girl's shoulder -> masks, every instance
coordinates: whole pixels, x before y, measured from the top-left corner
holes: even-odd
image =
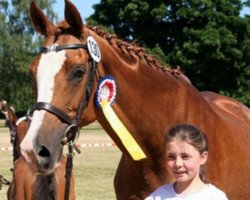
[[[173,189],[173,185],[172,183],[170,184],[166,184],[161,186],[149,195],[145,200],[152,200],[159,199],[163,199],[174,196],[175,194],[174,190]]]
[[[206,194],[211,197],[211,196],[215,198],[214,199],[224,200],[228,200],[228,198],[227,198],[225,193],[214,185],[212,184],[207,184],[206,188],[203,190],[203,194],[205,194],[206,196]]]
[[[215,186],[211,184],[207,184],[205,188],[201,191],[197,193],[187,195],[177,194],[175,192],[173,188],[173,184],[165,184],[157,189],[146,198],[145,200],[165,200],[172,199],[172,200],[176,199],[181,200],[179,199],[194,200],[201,200],[199,199],[206,200],[228,200],[224,192]]]

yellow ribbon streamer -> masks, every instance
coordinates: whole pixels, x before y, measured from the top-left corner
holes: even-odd
[[[125,147],[132,157],[132,158],[137,161],[146,158],[146,156],[143,151],[140,147],[136,142],[130,133],[123,124],[118,117],[112,108],[110,104],[107,100],[104,100],[100,103],[103,110],[103,112],[106,118],[110,124],[114,131],[115,131]]]

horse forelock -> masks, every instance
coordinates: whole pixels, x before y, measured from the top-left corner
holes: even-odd
[[[59,36],[62,35],[72,35],[79,39],[80,40],[82,40],[84,37],[84,35],[79,36],[73,28],[69,25],[67,21],[63,20],[56,24],[54,30],[53,28],[53,32],[50,32],[52,33],[50,34],[55,36],[54,42],[56,42]]]

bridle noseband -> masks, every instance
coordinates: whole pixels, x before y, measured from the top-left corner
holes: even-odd
[[[94,81],[94,74],[97,67],[97,61],[96,63],[90,55],[90,58],[88,62],[88,68],[86,73],[87,77],[86,85],[83,91],[83,98],[78,108],[77,113],[75,119],[73,119],[64,111],[49,103],[45,102],[37,102],[34,107],[34,110],[44,110],[51,113],[55,115],[64,123],[68,124],[70,128],[67,128],[64,134],[63,143],[65,143],[69,142],[69,138],[67,138],[68,131],[69,133],[70,131],[73,135],[73,139],[71,140],[74,140],[76,136],[79,131],[80,125],[80,119],[83,109],[86,108],[89,102],[91,94],[93,89]],[[71,44],[67,45],[57,45],[41,47],[40,49],[40,53],[58,52],[59,51],[67,49],[84,49],[88,51],[88,48],[86,44]]]

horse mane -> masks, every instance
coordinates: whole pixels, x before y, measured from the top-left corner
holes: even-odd
[[[115,44],[120,50],[124,52],[124,49],[131,55],[133,56],[132,52],[133,53],[141,60],[145,59],[148,65],[155,68],[160,71],[160,70],[164,72],[168,72],[176,74],[182,73],[181,72],[179,67],[178,70],[173,70],[166,67],[168,66],[163,66],[154,56],[147,54],[146,50],[144,48],[140,47],[134,42],[130,43],[123,40],[119,38],[118,37],[116,34],[111,34],[95,26],[89,25],[87,25],[87,28],[93,31],[98,35],[109,42],[110,45],[114,45]],[[112,42],[110,41],[113,39],[114,39]]]
[[[147,64],[151,67],[154,67],[156,70],[161,71],[166,74],[170,74],[174,76],[174,77],[179,76],[185,81],[191,84],[191,82],[188,77],[184,75],[179,66],[175,67],[177,68],[172,69],[165,65],[160,63],[154,56],[148,54],[144,48],[138,46],[135,42],[131,43],[125,41],[121,39],[115,34],[111,34],[95,26],[90,25],[86,25],[88,29],[90,29],[91,30],[104,39],[108,41],[111,46],[116,45],[122,52],[126,52],[123,50],[125,49],[133,58],[135,54],[140,60],[145,60]]]
[[[180,77],[185,81],[191,84],[191,82],[187,76],[183,74],[183,73],[180,67],[178,65],[177,67],[172,69],[168,66],[159,62],[154,56],[150,55],[146,52],[145,48],[139,47],[135,42],[131,43],[125,41],[121,39],[115,34],[113,34],[109,33],[98,27],[90,25],[86,25],[87,28],[94,32],[99,36],[108,41],[111,46],[112,46],[116,45],[124,54],[125,50],[133,57],[135,57],[135,56],[141,60],[145,60],[148,65],[149,66],[156,69],[157,71],[161,71],[166,74],[170,74],[174,76],[175,77],[179,76]],[[62,21],[58,23],[56,28],[55,31],[56,39],[55,37],[55,41],[59,35],[68,31],[70,27],[66,21]]]

